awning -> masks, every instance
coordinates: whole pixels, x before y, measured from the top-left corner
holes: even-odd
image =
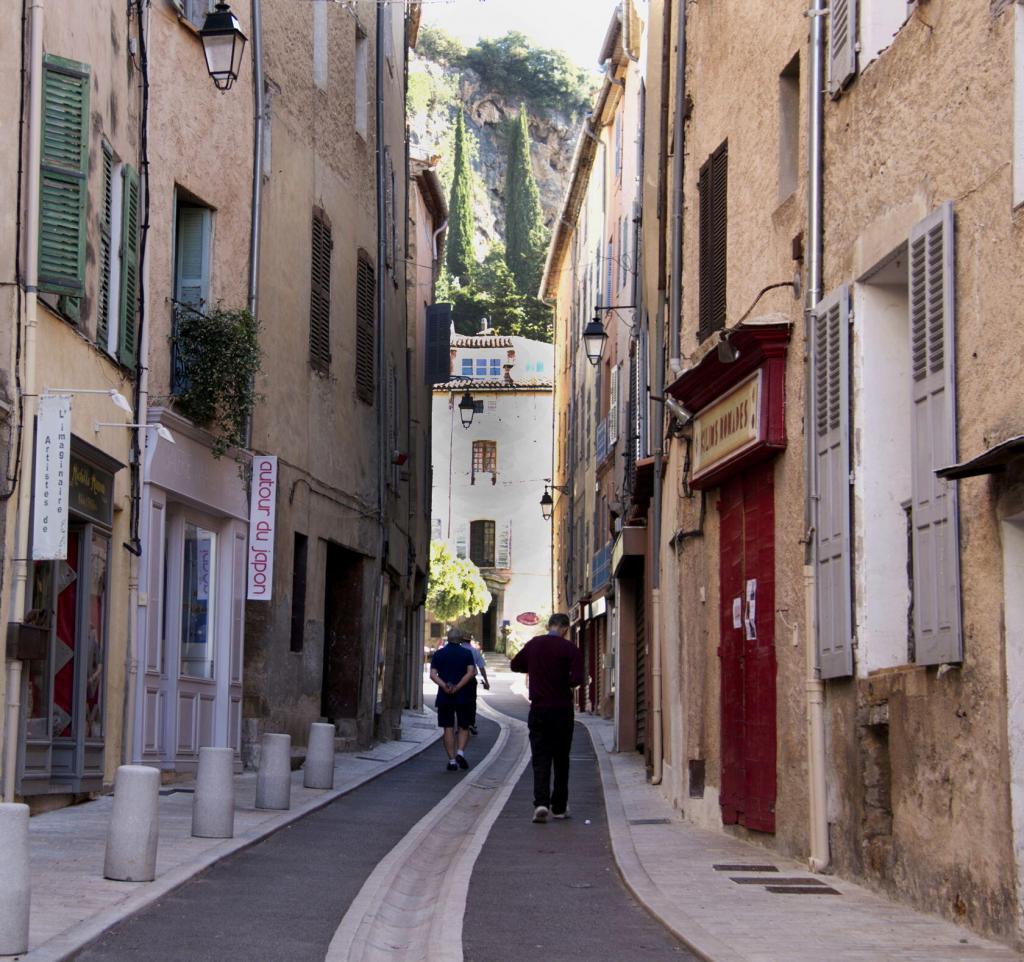
[[[951,480],[1003,472],[1011,460],[1018,457],[1024,457],[1024,435],[1018,435],[993,446],[974,458],[954,465],[934,471],[938,477]]]

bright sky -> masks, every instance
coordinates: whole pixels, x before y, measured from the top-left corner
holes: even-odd
[[[520,31],[544,47],[564,50],[570,58],[584,68],[595,69],[600,46],[608,27],[617,0],[424,0],[424,22],[442,28],[470,45],[480,37],[498,37],[510,30]]]

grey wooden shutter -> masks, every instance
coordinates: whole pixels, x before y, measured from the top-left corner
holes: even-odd
[[[426,318],[425,383],[430,386],[445,382],[450,374],[450,341],[452,304],[434,304],[427,307]]]
[[[309,332],[310,362],[315,370],[325,374],[329,369],[331,359],[330,342],[330,309],[331,257],[333,246],[331,226],[322,210],[317,209],[313,212],[311,239],[310,327]]]
[[[857,0],[832,0],[830,7],[829,62],[829,90],[832,96],[836,97],[857,72],[857,49],[858,25]]]
[[[912,382],[912,526],[914,638],[917,663],[929,665],[962,660],[957,483],[938,478],[934,471],[957,461],[955,375],[954,218],[952,203],[948,202],[912,228],[910,238],[909,275]]]
[[[511,521],[506,521],[502,526],[498,536],[498,540],[495,563],[496,568],[507,569],[511,567]]]
[[[206,208],[184,206],[178,208],[177,225],[176,287],[176,300],[198,311],[202,310],[207,301],[209,284],[210,211]]]
[[[100,251],[99,276],[97,288],[97,306],[96,343],[103,351],[107,351],[110,314],[110,288],[112,263],[113,189],[114,158],[110,145],[104,142],[102,150],[103,180],[102,205],[100,223]]]
[[[619,410],[620,380],[620,369],[618,363],[611,368],[610,377],[609,411],[608,418],[607,439],[609,448],[617,442],[619,431]]]
[[[90,69],[88,65],[46,55],[43,71],[38,270],[38,290],[78,297],[84,294],[86,237],[85,210],[87,193]]]
[[[356,349],[355,353],[356,373],[356,391],[358,399],[364,403],[371,405],[375,404],[375,332],[376,310],[376,286],[375,269],[366,256],[361,253],[358,258],[356,292]]]
[[[455,542],[456,557],[464,559],[468,557],[468,526],[466,522],[461,522],[456,525]]]
[[[138,327],[137,323],[139,291],[139,234],[140,188],[138,173],[128,165],[124,165],[122,172],[123,184],[120,259],[120,281],[118,359],[121,364],[130,367],[136,364],[138,353]]]
[[[812,353],[813,363],[813,414],[810,430],[813,436],[817,497],[815,528],[816,589],[818,661],[822,679],[847,676],[853,673],[852,642],[850,477],[849,414],[849,288],[845,284],[823,300],[815,310]]]
[[[725,327],[727,297],[728,143],[724,142],[701,167],[699,180],[698,340],[703,341],[715,331]],[[679,324],[679,318],[672,318],[670,323]]]

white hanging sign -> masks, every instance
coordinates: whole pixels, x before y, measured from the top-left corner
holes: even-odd
[[[254,601],[270,601],[272,597],[277,483],[277,456],[254,456],[252,464],[252,484],[249,537],[247,599]]]
[[[36,428],[32,552],[32,560],[64,560],[67,555],[68,515],[70,468],[70,421],[71,399],[65,396],[44,396],[39,398]]]

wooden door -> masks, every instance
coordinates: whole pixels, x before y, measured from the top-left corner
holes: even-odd
[[[774,591],[774,506],[773,471],[771,463],[753,468],[723,485],[719,507],[721,523],[720,556],[721,710],[722,780],[720,802],[724,824],[740,823],[754,830],[773,832],[776,785],[776,709],[774,635],[775,606]]]

